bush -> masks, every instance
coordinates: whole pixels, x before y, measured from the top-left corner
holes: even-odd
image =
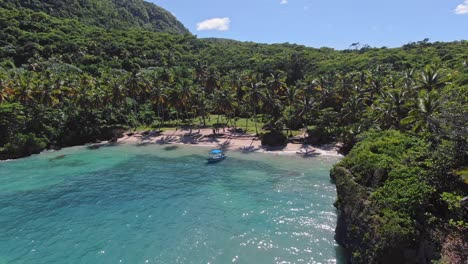
[[[43,150],[48,144],[48,140],[44,138],[39,138],[34,134],[31,133],[27,134],[18,134],[11,139],[10,142],[5,145],[1,153],[5,155],[9,158],[18,158],[31,155],[32,154],[36,154]]]
[[[287,145],[288,140],[286,136],[282,133],[278,131],[272,131],[267,133],[262,136],[261,143],[263,146],[278,147],[283,147]]]
[[[388,173],[401,165],[402,161],[408,162],[412,159],[417,157],[425,152],[426,145],[419,140],[405,135],[397,131],[388,131],[377,133],[370,132],[363,135],[361,140],[342,162],[342,166],[349,168],[352,172],[358,183],[374,188],[380,186],[388,177]]]
[[[334,134],[323,127],[319,126],[316,126],[311,129],[307,130],[308,137],[306,139],[306,143],[317,145],[326,144],[331,142],[334,140],[333,135]]]

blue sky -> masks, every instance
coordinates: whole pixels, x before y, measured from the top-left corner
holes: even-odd
[[[418,41],[428,38],[432,41],[448,41],[468,39],[468,0],[389,0],[385,1],[373,0],[236,0],[229,1],[217,0],[146,0],[156,4],[171,12],[194,34],[201,38],[206,37],[216,37],[264,43],[295,43],[313,47],[330,47],[338,49],[346,49],[353,43],[357,42],[375,47],[397,47],[409,42]]]

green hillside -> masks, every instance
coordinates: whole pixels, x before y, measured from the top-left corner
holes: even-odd
[[[135,28],[158,32],[162,32],[180,34],[190,34],[188,30],[169,12],[151,3],[141,0],[47,0],[43,1],[35,0],[5,0],[0,2],[0,6],[6,8],[26,8],[35,11],[41,11],[58,18],[72,18],[77,19],[85,24],[103,27],[109,29],[126,29]]]

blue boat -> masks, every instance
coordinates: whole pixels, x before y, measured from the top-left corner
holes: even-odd
[[[208,163],[213,163],[221,161],[225,159],[226,157],[226,156],[223,152],[223,151],[219,149],[215,149],[210,152],[210,156],[207,159]]]

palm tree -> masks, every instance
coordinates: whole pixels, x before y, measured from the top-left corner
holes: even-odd
[[[52,107],[59,103],[59,101],[56,96],[56,94],[60,93],[60,90],[54,88],[53,85],[48,84],[44,84],[38,87],[38,91],[35,92],[40,95],[39,96],[39,102],[46,106],[51,107]]]
[[[264,94],[263,89],[265,85],[261,82],[257,82],[257,76],[256,76],[252,74],[248,77],[248,90],[249,88],[247,95],[248,100],[247,100],[253,112],[253,119],[254,117],[256,135],[258,135],[257,120],[258,108],[260,101],[264,98]]]
[[[444,80],[444,78],[440,73],[440,71],[433,66],[427,66],[421,73],[421,78],[419,81],[419,88],[427,90],[427,91],[438,90],[444,87],[446,83]]]
[[[200,123],[204,126],[202,127],[206,127],[206,118],[209,117],[209,106],[208,99],[204,90],[204,88],[198,85],[199,86],[194,86],[194,103],[195,111],[200,120]]]
[[[13,90],[11,87],[11,83],[9,80],[8,82],[3,80],[4,79],[0,79],[0,103],[3,103],[8,101],[9,97],[13,95]]]
[[[225,114],[224,115],[229,117],[234,112],[235,108],[234,103],[235,105],[235,99],[234,94],[230,92],[230,90],[226,88],[223,88],[216,91],[215,92],[213,96],[213,106],[215,107],[212,109],[218,113],[218,123],[220,123],[219,118],[221,113]]]
[[[159,125],[159,129],[161,129],[161,127],[164,123],[164,116],[161,116],[163,105],[166,101],[168,97],[165,93],[166,89],[163,86],[156,82],[152,88],[150,94],[151,99],[152,103],[156,105],[156,107],[157,115],[160,120]]]
[[[337,91],[341,98],[342,99],[347,98],[349,97],[353,87],[353,83],[352,78],[353,80],[353,75],[351,74],[343,74],[341,75],[337,74],[338,84],[337,82],[338,87]]]
[[[308,120],[311,116],[312,110],[317,107],[315,96],[317,92],[317,84],[316,80],[310,77],[306,77],[305,81],[299,83],[300,86],[299,95],[302,98],[298,101],[301,107],[301,111],[299,114],[303,122],[304,128],[307,132],[308,126]]]
[[[399,128],[401,119],[403,118],[404,114],[404,106],[407,100],[407,93],[408,92],[403,89],[396,89],[398,90],[393,90],[387,93],[388,94],[388,98],[393,108],[395,113],[393,116],[394,120],[393,121],[393,125],[395,128]]]
[[[230,71],[229,74],[228,79],[229,77],[229,83],[231,90],[234,94],[234,98],[235,102],[233,104],[234,109],[233,116],[234,121],[233,124],[235,130],[236,128],[236,123],[237,119],[236,117],[240,114],[241,110],[240,107],[242,103],[242,100],[245,94],[244,83],[244,73],[242,73],[235,71]]]
[[[359,119],[360,115],[365,107],[364,98],[356,94],[354,94],[349,97],[341,110],[343,123],[348,124],[357,122]]]
[[[193,72],[195,76],[195,80],[194,81],[195,83],[200,85],[204,85],[206,81],[206,78],[208,74],[207,66],[203,62],[197,61],[194,66],[194,70]]]
[[[362,88],[368,86],[369,84],[369,77],[370,75],[368,71],[359,71],[352,76],[354,76],[354,80],[353,83],[357,86]]]
[[[18,77],[17,81],[16,86],[14,89],[14,95],[17,101],[18,100],[22,105],[27,105],[34,100],[33,93],[33,89],[31,85],[33,84],[33,78],[27,77],[29,76],[24,74],[20,74],[16,76]]]
[[[266,80],[266,84],[269,90],[280,96],[283,95],[286,89],[285,82],[285,78],[283,72],[279,71],[278,71],[274,73],[270,73],[270,75]]]
[[[220,87],[219,80],[219,76],[216,68],[212,67],[210,67],[207,72],[206,80],[205,85],[205,91],[207,95],[209,95],[213,94],[214,91]]]
[[[297,111],[294,110],[299,108],[297,104],[295,103],[299,101],[300,84],[298,82],[298,84],[291,86],[287,86],[285,95],[287,102],[288,107],[287,109],[288,113],[287,113],[289,118],[287,119],[285,123],[287,124],[287,130],[286,134],[288,135],[291,128],[291,122],[295,119],[297,119],[295,115],[292,114]]]
[[[410,68],[403,72],[403,88],[405,88],[407,90],[411,90],[414,86],[415,83],[414,70],[413,68]]]
[[[110,90],[110,95],[113,107],[117,107],[122,104],[123,100],[126,96],[125,91],[124,78],[123,80],[121,72],[114,72],[105,77],[105,80]]]
[[[41,85],[37,85],[37,89],[35,92],[39,97],[39,102],[48,107],[53,107],[59,103],[60,101],[58,97],[62,94],[62,87],[64,83],[63,79],[64,77],[59,77],[54,73],[47,71],[46,74],[46,78],[42,81]]]
[[[412,125],[413,131],[417,132],[424,131],[435,132],[439,130],[439,125],[434,115],[438,113],[442,106],[442,101],[439,97],[438,93],[434,90],[429,92],[422,90],[419,94],[418,103],[416,108],[411,110],[406,118],[402,119],[401,122],[404,125]]]
[[[372,102],[376,99],[377,96],[382,93],[384,85],[384,81],[383,76],[379,75],[374,75],[371,77],[370,88],[368,89],[369,101]]]
[[[275,128],[282,129],[283,125],[278,122],[281,119],[283,106],[280,96],[273,91],[269,89],[264,89],[262,94],[262,98],[263,104],[261,104],[261,109],[264,114],[270,117],[269,124],[270,128]]]
[[[314,81],[316,85],[316,89],[320,92],[320,97],[321,107],[324,108],[335,106],[333,88],[334,88],[336,81],[336,75],[334,74],[327,74],[329,75],[321,76]]]
[[[92,92],[95,88],[95,84],[96,80],[92,77],[86,74],[81,77],[81,78],[75,92],[74,93],[75,104],[79,106],[81,108],[87,110],[89,106],[89,104],[91,100]]]
[[[128,90],[128,94],[131,99],[132,100],[134,101],[132,103],[133,107],[133,113],[135,117],[137,114],[137,107],[139,100],[139,96],[141,93],[143,89],[143,83],[142,76],[141,72],[132,72],[126,75],[126,81],[125,83]]]
[[[190,122],[190,129],[192,129],[191,125],[193,112],[192,111],[195,104],[191,103],[194,101],[194,92],[195,90],[190,79],[179,78],[175,84],[175,87],[170,87],[172,88],[169,95],[170,101],[176,112],[177,116],[182,112],[184,118]]]

